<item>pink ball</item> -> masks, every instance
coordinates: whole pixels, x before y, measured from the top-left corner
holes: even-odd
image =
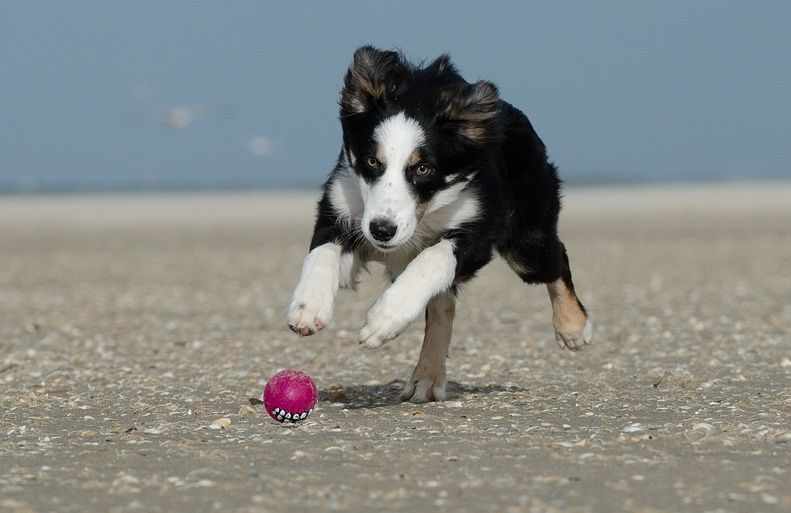
[[[265,387],[262,399],[266,412],[274,419],[280,422],[300,422],[309,416],[316,404],[318,396],[317,388],[311,377],[301,371],[286,369],[277,373],[270,378]]]

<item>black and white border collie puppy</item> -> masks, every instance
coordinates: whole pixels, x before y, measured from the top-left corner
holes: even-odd
[[[425,311],[425,336],[419,360],[401,398],[417,402],[446,399],[446,362],[458,288],[499,253],[524,282],[546,284],[553,309],[553,322],[559,346],[575,350],[591,340],[591,326],[584,308],[575,293],[566,251],[556,232],[560,205],[560,183],[555,166],[548,161],[544,145],[523,113],[499,98],[497,88],[489,82],[466,83],[445,54],[426,66],[411,65],[400,53],[365,47],[356,50],[339,99],[343,141],[338,161],[325,184],[310,247],[288,313],[289,327],[304,337],[324,328],[332,317],[335,296],[339,287],[354,287],[359,270],[370,260],[384,263],[392,283],[370,309],[359,342],[373,348],[393,339]]]

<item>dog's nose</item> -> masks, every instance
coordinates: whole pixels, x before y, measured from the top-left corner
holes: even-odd
[[[370,223],[369,227],[371,234],[376,241],[385,242],[393,238],[397,230],[397,226],[389,220],[385,218],[375,218]]]

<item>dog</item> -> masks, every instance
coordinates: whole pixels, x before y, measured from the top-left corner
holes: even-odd
[[[426,65],[413,65],[400,53],[367,46],[357,49],[345,77],[339,101],[343,140],[336,164],[324,185],[310,246],[288,312],[289,329],[305,337],[326,327],[332,316],[335,297],[339,287],[354,288],[361,269],[371,260],[383,263],[392,283],[370,308],[359,336],[360,343],[373,349],[398,336],[415,318],[425,314],[425,335],[419,360],[401,395],[403,400],[421,402],[446,400],[446,361],[459,286],[469,280],[498,253],[526,284],[546,284],[553,312],[553,324],[560,347],[576,350],[591,341],[592,327],[585,308],[575,293],[568,257],[557,231],[561,186],[556,167],[548,160],[545,146],[524,113],[500,98],[497,87],[489,81],[466,82],[446,54]]]

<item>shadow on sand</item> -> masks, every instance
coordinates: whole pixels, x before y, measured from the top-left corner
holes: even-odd
[[[323,402],[342,403],[349,409],[364,409],[386,407],[401,404],[400,394],[406,383],[402,380],[395,380],[386,384],[337,386],[329,387],[319,391],[319,401]],[[528,391],[524,388],[516,386],[506,386],[493,384],[480,386],[476,385],[467,385],[451,381],[447,385],[448,400],[453,400],[461,398],[467,395],[480,394],[488,394],[504,392],[515,393]]]

